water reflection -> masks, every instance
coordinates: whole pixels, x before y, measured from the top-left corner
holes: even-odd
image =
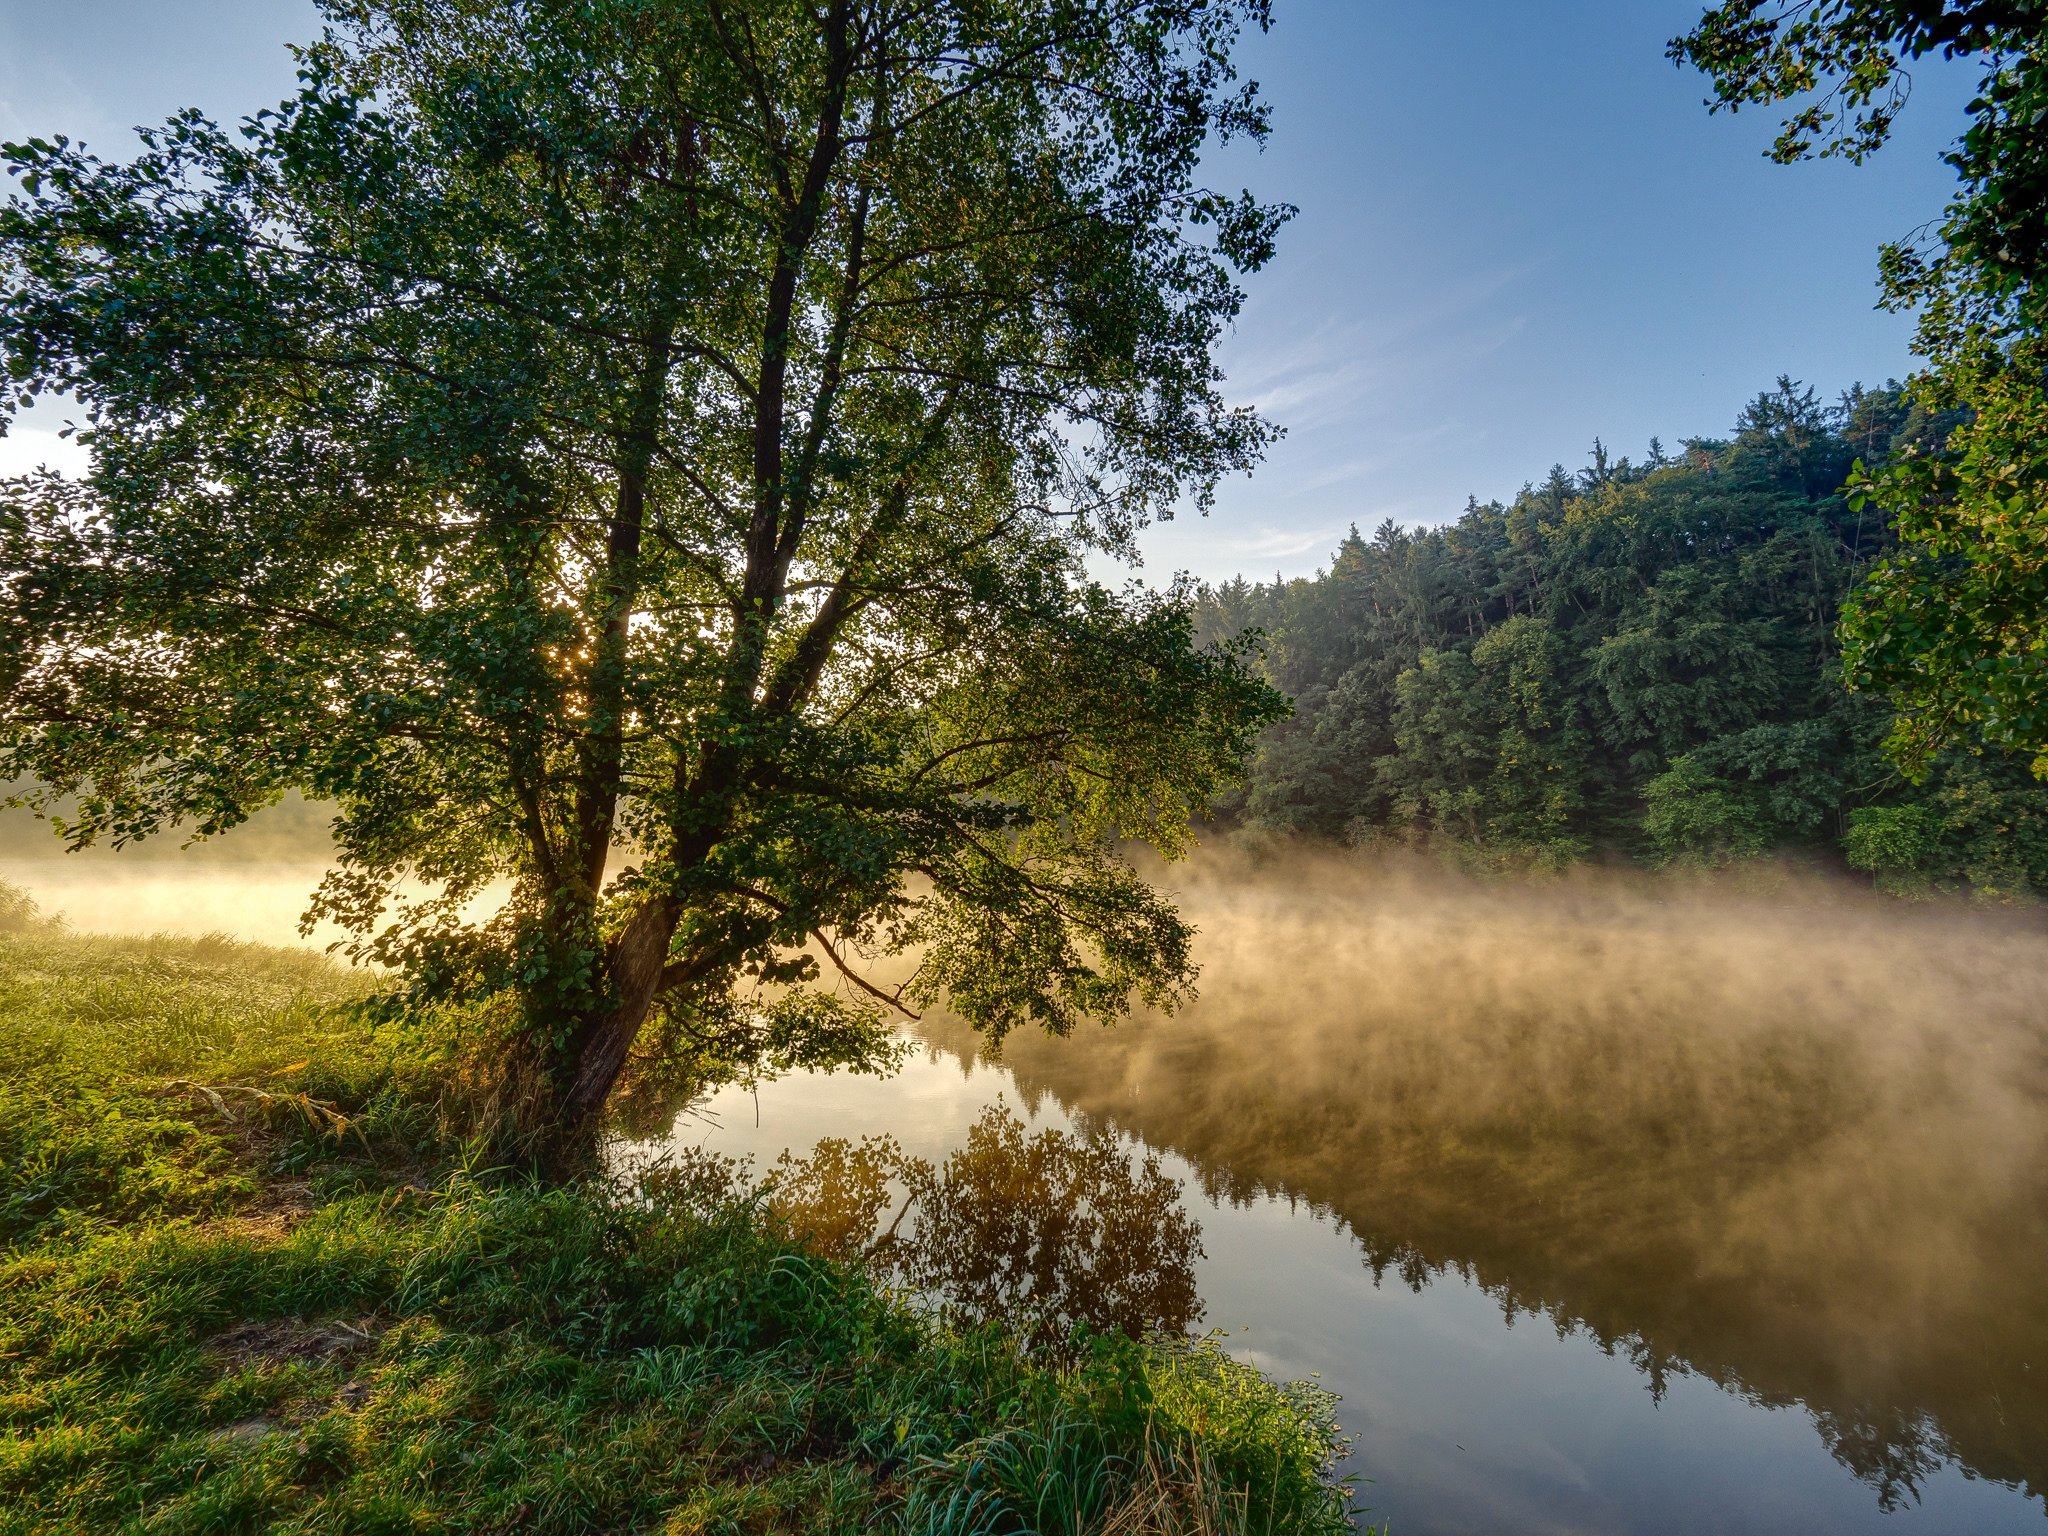
[[[1188,1014],[1055,1041],[1019,1032],[1003,1057],[1028,1102],[1049,1094],[1083,1126],[1126,1132],[1187,1159],[1213,1200],[1300,1199],[1342,1221],[1376,1279],[1419,1289],[1448,1273],[1482,1286],[1506,1312],[1585,1332],[1639,1369],[1654,1394],[1683,1371],[1759,1405],[1803,1407],[1836,1457],[1894,1511],[1944,1465],[2036,1495],[2048,1481],[2048,1056],[2038,1001],[2047,950],[2038,931],[1907,912],[1770,902],[1658,906],[1563,890],[1543,903],[1471,892],[1448,904],[1383,891],[1349,914],[1321,890],[1194,893],[1209,962],[1204,1002]],[[965,1061],[981,1043],[959,1026],[928,1020],[926,1039]]]
[[[969,1128],[962,1144],[938,1162],[907,1154],[893,1136],[826,1137],[806,1156],[784,1152],[770,1180],[770,1206],[817,1247],[842,1256],[861,1256],[935,1305],[951,1321],[970,1324],[999,1318],[1023,1329],[1041,1347],[1056,1347],[1077,1321],[1097,1331],[1186,1333],[1201,1315],[1193,1265],[1202,1254],[1199,1226],[1182,1204],[1180,1185],[1162,1173],[1156,1155],[1137,1156],[1107,1133],[1079,1136],[1051,1127],[1032,1133],[1006,1104],[996,1103]]]

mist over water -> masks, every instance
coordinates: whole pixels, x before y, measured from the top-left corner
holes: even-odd
[[[1302,1200],[1338,1221],[1379,1278],[1419,1286],[1448,1273],[1481,1285],[1504,1309],[1580,1329],[1637,1364],[1654,1393],[1683,1371],[1767,1405],[1802,1405],[1837,1459],[1870,1486],[1880,1508],[1905,1508],[1944,1463],[2037,1496],[2048,1483],[2048,1236],[2048,933],[2037,914],[1902,906],[1826,880],[1783,873],[1740,886],[1590,873],[1532,884],[1483,883],[1297,851],[1263,865],[1206,857],[1180,881],[1185,908],[1202,928],[1203,998],[1183,1015],[1055,1041],[1019,1032],[1002,1058],[1027,1095],[1050,1094],[1084,1126],[1116,1128],[1183,1156],[1212,1198]],[[961,1056],[979,1043],[959,1025],[927,1021],[925,1038]]]
[[[163,933],[196,936],[217,932],[247,940],[280,945],[325,945],[341,935],[325,928],[310,938],[300,936],[297,925],[332,857],[326,810],[293,796],[220,837],[185,847],[174,832],[118,849],[102,846],[69,853],[49,823],[22,809],[0,811],[0,878],[26,889],[46,913],[59,914],[77,931],[122,934]]]
[[[336,925],[323,923],[303,935],[298,924],[333,861],[334,847],[327,828],[331,809],[292,795],[223,835],[187,845],[172,831],[118,849],[104,845],[68,852],[49,823],[22,809],[0,811],[0,878],[27,890],[47,914],[58,915],[79,932],[197,936],[218,933],[264,944],[329,948],[347,937]],[[504,897],[502,884],[483,894],[468,910],[479,916]]]

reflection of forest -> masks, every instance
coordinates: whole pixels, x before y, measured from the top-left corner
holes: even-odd
[[[1031,1135],[1010,1109],[998,1103],[971,1128],[965,1143],[938,1165],[907,1155],[891,1137],[827,1138],[803,1159],[786,1153],[773,1170],[771,1204],[791,1225],[828,1253],[864,1257],[961,1324],[1002,1318],[1044,1346],[1058,1345],[1074,1323],[1132,1334],[1186,1331],[1200,1314],[1192,1263],[1200,1253],[1198,1226],[1181,1203],[1179,1183],[1162,1175],[1154,1156],[1135,1161],[1126,1145],[1111,1136],[1077,1137],[1053,1128]]]
[[[1028,1097],[1049,1093],[1084,1124],[1130,1132],[1187,1158],[1218,1198],[1270,1193],[1313,1202],[1349,1226],[1373,1271],[1418,1286],[1445,1269],[1475,1280],[1507,1307],[1583,1328],[1651,1377],[1685,1369],[1762,1403],[1804,1405],[1838,1458],[1893,1505],[1942,1462],[2038,1494],[2048,1483],[2048,1073],[2030,989],[1997,984],[1998,938],[1953,935],[1955,974],[1977,973],[1983,1007],[1942,1013],[1925,976],[1903,980],[1897,1018],[1864,991],[1847,996],[1837,1017],[1788,983],[1775,1003],[1763,985],[1743,1008],[1695,971],[1656,920],[1631,935],[1630,986],[1599,996],[1598,920],[1492,912],[1434,934],[1420,971],[1391,965],[1377,985],[1318,983],[1318,955],[1290,955],[1287,922],[1254,935],[1212,925],[1211,950],[1246,962],[1239,978],[1213,957],[1206,1001],[1186,1015],[1056,1040],[1019,1030],[1002,1058]],[[1532,975],[1526,992],[1449,963],[1475,936],[1558,946],[1586,970],[1577,986]],[[1831,982],[1830,944],[1855,944],[1881,970],[1886,934],[1859,932],[1852,913],[1782,918],[1770,941],[1801,957],[1814,987]],[[962,1026],[928,1019],[926,1040],[964,1059],[978,1043]],[[1714,945],[1714,919],[1685,921],[1687,946]],[[1429,919],[1409,914],[1406,935],[1427,940]]]

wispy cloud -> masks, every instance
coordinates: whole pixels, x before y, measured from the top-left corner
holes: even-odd
[[[1538,264],[1502,264],[1449,280],[1397,307],[1364,302],[1338,309],[1326,304],[1304,310],[1297,297],[1248,306],[1245,319],[1224,344],[1222,359],[1232,398],[1252,407],[1288,433],[1259,479],[1270,489],[1301,496],[1357,481],[1418,447],[1411,424],[1418,399],[1454,392],[1495,354],[1508,347],[1529,328],[1527,314],[1502,311],[1502,301]]]
[[[1258,559],[1287,559],[1314,551],[1331,549],[1344,532],[1342,524],[1308,530],[1267,528],[1252,536],[1219,540],[1221,550],[1235,557]]]
[[[1256,391],[1240,399],[1264,416],[1299,432],[1344,417],[1373,383],[1372,372],[1361,359],[1327,366],[1316,360],[1306,360],[1299,366],[1270,378]]]

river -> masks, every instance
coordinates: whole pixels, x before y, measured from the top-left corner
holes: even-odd
[[[898,1224],[892,1248],[913,1284],[996,1305],[1041,1291],[1067,1312],[1225,1333],[1231,1348],[1280,1377],[1314,1377],[1338,1395],[1367,1520],[1402,1536],[1460,1533],[2038,1533],[2048,1479],[2048,1049],[2048,942],[2037,920],[1876,902],[1819,882],[1734,891],[1592,878],[1531,889],[1366,877],[1335,865],[1217,873],[1184,886],[1208,966],[1203,1000],[1173,1019],[1147,1017],[1062,1040],[1019,1032],[994,1063],[957,1022],[922,1020],[911,1059],[891,1080],[812,1074],[719,1094],[677,1122],[670,1145],[752,1158],[757,1172],[826,1143],[828,1186],[869,1136],[898,1174],[856,1213],[855,1226]],[[935,1215],[925,1231],[899,1217],[907,1163]],[[1083,1147],[1114,1149],[1122,1179],[1072,1172]],[[820,1166],[782,1170],[803,1177],[815,1213]]]

